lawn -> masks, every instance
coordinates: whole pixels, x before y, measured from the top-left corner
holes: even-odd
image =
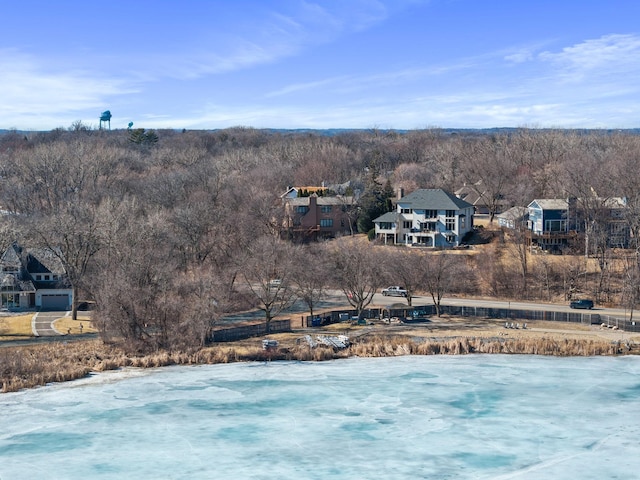
[[[31,337],[33,334],[31,325],[33,313],[19,315],[0,317],[0,340],[4,337],[25,337],[23,336]]]
[[[34,313],[0,317],[0,340],[14,340],[33,336],[32,326],[31,326]],[[79,316],[77,321],[68,316],[59,319],[54,322],[54,328],[59,332],[63,334],[67,334],[96,333],[97,331],[92,325],[89,316]]]
[[[54,322],[54,328],[59,332],[63,334],[97,333],[97,330],[92,325],[89,317],[79,315],[77,320],[73,320],[70,316],[66,316],[59,319]]]

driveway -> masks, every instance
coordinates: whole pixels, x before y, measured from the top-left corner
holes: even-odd
[[[66,311],[61,312],[51,311],[44,311],[42,312],[37,312],[32,319],[32,329],[35,336],[56,336],[63,335],[63,333],[56,330],[53,326],[54,321],[67,315]]]

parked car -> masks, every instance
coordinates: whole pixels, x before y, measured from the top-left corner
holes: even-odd
[[[593,301],[589,299],[581,299],[579,300],[575,300],[570,302],[570,308],[575,309],[592,309],[594,305]]]
[[[93,301],[83,301],[79,303],[78,302],[77,310],[82,311],[87,311],[94,310],[95,308],[95,302]]]
[[[394,296],[407,297],[407,290],[399,286],[391,286],[386,288],[382,289],[382,292],[381,292],[383,296]]]

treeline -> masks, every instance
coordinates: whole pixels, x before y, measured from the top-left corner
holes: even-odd
[[[451,134],[435,129],[399,133],[391,131],[349,131],[330,136],[309,132],[295,133],[236,128],[217,131],[109,131],[75,127],[31,134],[10,132],[0,136],[0,206],[4,212],[0,242],[49,247],[60,256],[76,292],[75,299],[90,298],[96,300],[95,320],[105,339],[125,339],[132,349],[180,348],[203,344],[214,321],[229,313],[256,306],[262,308],[268,321],[297,298],[303,298],[312,308],[329,285],[342,289],[354,308],[364,308],[373,292],[385,282],[399,282],[437,297],[453,291],[470,294],[547,298],[565,293],[572,268],[530,261],[506,244],[487,255],[421,255],[419,261],[393,257],[406,254],[396,249],[379,249],[366,242],[328,242],[322,245],[302,246],[280,241],[284,212],[278,196],[290,185],[311,186],[350,183],[350,188],[360,196],[358,227],[365,234],[372,226],[371,220],[390,207],[389,198],[396,189],[443,188],[452,192],[464,184],[481,184],[493,214],[499,202],[525,206],[534,198],[577,197],[586,203],[614,196],[628,199],[628,221],[637,239],[640,226],[640,136],[624,133],[524,129],[500,134]],[[611,253],[594,233],[589,249],[600,260],[596,292],[635,305],[639,256],[628,258],[622,272],[612,270]],[[583,264],[575,267],[575,280],[586,274]],[[614,276],[621,279],[617,287],[607,287]],[[508,254],[521,261],[504,261]],[[595,233],[598,218],[591,218]]]

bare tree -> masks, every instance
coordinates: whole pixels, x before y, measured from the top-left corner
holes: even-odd
[[[264,312],[267,332],[269,332],[271,321],[294,303],[297,299],[296,289],[293,280],[293,260],[295,256],[296,247],[275,237],[264,236],[257,239],[249,245],[246,259],[241,264],[241,274],[245,285],[251,293],[259,309]]]
[[[633,313],[640,299],[640,267],[638,264],[636,256],[634,254],[631,258],[625,255],[623,267],[623,289],[622,302],[626,309],[628,309],[630,313],[630,320],[633,320]]]
[[[595,289],[596,300],[599,301],[601,295],[607,295],[609,288],[607,281],[610,275],[611,257],[610,233],[611,211],[615,208],[617,201],[612,194],[617,188],[609,171],[609,159],[612,153],[605,145],[597,145],[579,157],[573,157],[566,164],[567,189],[570,199],[569,214],[573,217],[567,220],[582,225],[584,232],[584,248],[585,262],[592,253],[597,258],[600,271],[597,287]]]
[[[166,219],[158,212],[145,215],[135,201],[129,201],[104,211],[105,227],[103,231],[105,248],[100,252],[99,265],[100,275],[92,279],[92,287],[96,300],[94,319],[105,340],[122,341],[130,350],[143,351],[170,348],[179,336],[185,333],[174,327],[180,323],[179,311],[184,299],[180,302],[173,301],[176,287],[178,265],[172,252],[165,228]],[[136,218],[135,224],[130,221],[131,216]]]
[[[515,154],[513,146],[507,136],[493,136],[489,138],[482,138],[474,142],[466,143],[462,151],[464,158],[464,177],[468,185],[473,189],[486,205],[489,211],[489,221],[493,222],[495,216],[514,186],[517,169],[517,164],[514,158]]]
[[[435,307],[437,317],[441,316],[441,301],[444,296],[449,293],[459,273],[458,265],[454,254],[442,252],[434,252],[422,256],[420,264],[423,271],[422,281],[431,297]]]
[[[363,243],[360,238],[345,238],[339,240],[335,245],[332,251],[335,280],[344,293],[349,304],[357,310],[357,315],[361,316],[362,312],[372,301],[375,293],[381,285],[381,274],[379,257],[368,243]]]
[[[85,204],[71,205],[66,210],[50,216],[34,216],[29,223],[29,233],[36,245],[41,245],[58,258],[63,266],[72,288],[72,318],[77,320],[78,293],[80,289],[88,289],[88,285],[85,280],[85,276],[95,255],[99,252],[101,247],[100,234],[100,220],[94,208]]]
[[[515,258],[520,268],[520,278],[521,282],[519,288],[516,290],[522,298],[527,298],[529,295],[528,289],[529,289],[528,281],[529,273],[529,245],[526,226],[519,224],[512,229],[509,229],[507,233],[507,252],[514,258]]]
[[[412,306],[413,297],[420,289],[423,279],[421,261],[420,257],[426,253],[405,248],[388,248],[382,255],[383,278],[390,284],[403,286],[407,292],[406,299],[408,306]]]
[[[23,231],[22,238],[32,245],[45,248],[61,261],[73,291],[72,318],[77,319],[78,291],[87,288],[85,277],[93,258],[100,249],[100,218],[95,212],[101,200],[108,192],[107,188],[111,174],[102,161],[110,166],[115,154],[113,149],[105,148],[97,142],[89,143],[89,137],[83,136],[66,142],[58,141],[37,145],[33,149],[21,152],[10,160],[4,167],[9,175],[7,179],[12,187],[2,191],[3,200],[15,214],[16,223]]]
[[[314,317],[314,310],[318,303],[324,298],[329,280],[329,274],[327,266],[327,262],[323,254],[324,249],[317,246],[304,246],[298,248],[295,252],[296,256],[293,260],[292,271],[292,281],[295,286],[297,296],[308,306],[311,317]]]

